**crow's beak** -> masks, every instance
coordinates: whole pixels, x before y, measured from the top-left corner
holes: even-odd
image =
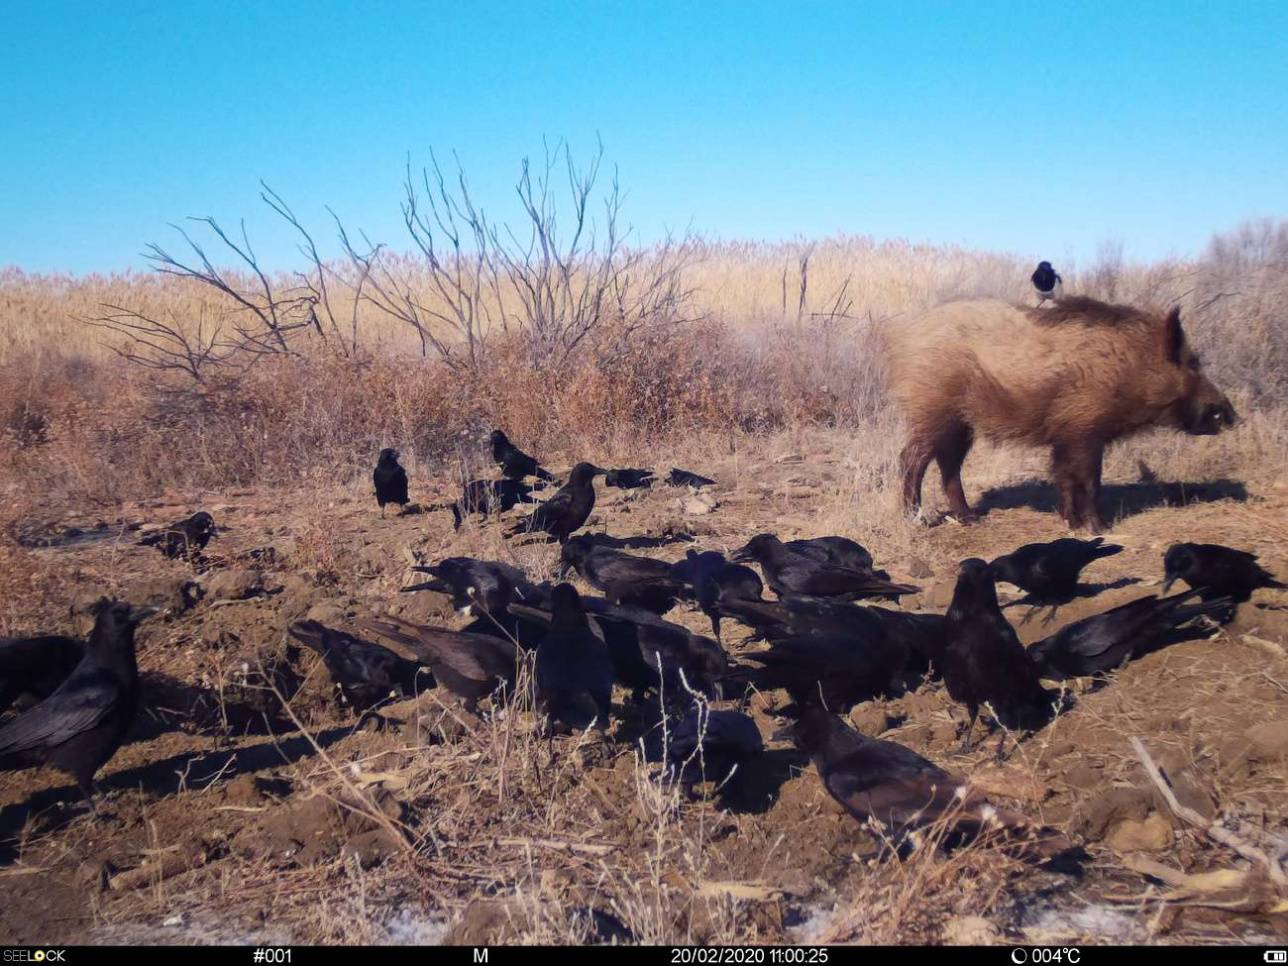
[[[794,742],[794,736],[791,723],[776,730],[771,734],[770,739],[774,741],[781,741]]]
[[[1174,576],[1167,576],[1162,586],[1162,594],[1165,595],[1169,592],[1170,587],[1174,584],[1177,578]]]
[[[728,559],[733,562],[740,563],[746,563],[753,559],[748,548],[745,546],[735,550],[729,554]]]
[[[442,592],[449,592],[450,590],[440,579],[433,580],[401,588],[401,592],[413,592],[427,590]]]
[[[155,606],[146,605],[131,607],[131,621],[136,624],[141,622],[148,618],[161,612],[161,608]]]

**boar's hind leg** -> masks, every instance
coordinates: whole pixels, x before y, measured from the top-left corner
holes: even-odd
[[[967,502],[962,485],[960,473],[964,461],[974,441],[974,434],[971,427],[964,423],[955,423],[940,433],[935,442],[934,453],[940,472],[943,486],[952,514],[964,524],[979,519]]]
[[[923,479],[933,454],[931,447],[923,438],[914,434],[904,448],[900,458],[903,488],[903,499],[905,511],[911,515],[917,514],[920,510]]]
[[[1072,530],[1085,526],[1094,532],[1100,532],[1105,528],[1097,507],[1100,486],[1103,454],[1103,446],[1085,442],[1054,444],[1052,452],[1053,473],[1059,494],[1059,512]]]

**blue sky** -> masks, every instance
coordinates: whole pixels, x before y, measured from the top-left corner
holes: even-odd
[[[140,267],[145,242],[170,239],[168,222],[207,213],[231,225],[243,216],[262,257],[276,267],[293,263],[291,242],[258,202],[258,179],[265,179],[323,234],[326,204],[377,239],[407,248],[397,207],[404,160],[457,150],[488,213],[503,219],[514,211],[511,187],[521,157],[562,136],[584,155],[600,137],[629,194],[627,214],[644,240],[688,226],[715,238],[775,239],[842,232],[971,245],[1063,260],[1091,258],[1101,240],[1118,239],[1133,260],[1200,251],[1210,234],[1252,216],[1288,214],[1288,2],[1048,3],[501,3],[272,2],[254,4],[45,3],[7,5],[0,40],[0,265],[82,272]]]

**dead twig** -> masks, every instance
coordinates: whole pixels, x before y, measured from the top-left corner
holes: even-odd
[[[1179,802],[1159,767],[1152,758],[1139,737],[1134,736],[1130,739],[1137,756],[1173,814],[1212,840],[1228,847],[1244,858],[1262,865],[1266,868],[1271,882],[1283,889],[1288,889],[1288,876],[1279,860],[1268,855],[1264,850],[1247,842],[1215,822],[1209,822],[1197,812]]]

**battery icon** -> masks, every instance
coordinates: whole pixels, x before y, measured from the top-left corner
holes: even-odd
[[[1288,950],[1279,949],[1277,950],[1266,950],[1263,954],[1263,958],[1266,963],[1275,964],[1281,964],[1288,963]]]

